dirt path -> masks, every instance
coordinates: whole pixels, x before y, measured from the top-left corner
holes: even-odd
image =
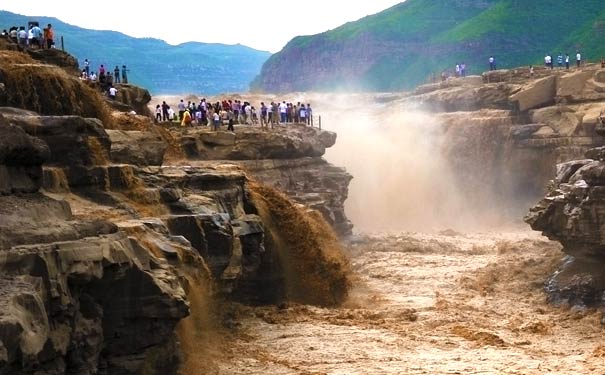
[[[605,342],[598,312],[578,309],[572,311],[546,305],[541,283],[556,267],[562,256],[558,245],[545,240],[536,233],[517,233],[460,234],[448,233],[440,235],[405,234],[386,237],[367,237],[349,246],[351,262],[356,273],[355,288],[348,303],[343,308],[329,309],[293,305],[283,308],[253,308],[234,306],[240,326],[223,359],[217,364],[220,374],[542,374],[603,374],[605,370]]]

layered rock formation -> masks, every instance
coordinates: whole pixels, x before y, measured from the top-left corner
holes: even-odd
[[[343,235],[351,233],[352,225],[345,215],[344,203],[348,195],[348,185],[352,177],[343,169],[327,163],[321,156],[325,153],[325,149],[333,146],[336,141],[336,133],[305,126],[293,125],[278,131],[260,132],[256,129],[243,126],[237,128],[235,133],[225,132],[209,132],[205,130],[194,130],[181,134],[176,134],[188,158],[200,160],[226,160],[244,168],[250,176],[265,184],[276,187],[297,201],[320,211],[337,232]]]
[[[194,340],[204,327],[197,323],[189,329],[175,327],[192,312],[198,313],[216,297],[251,303],[277,303],[286,299],[322,305],[340,304],[349,291],[348,266],[329,224],[346,234],[351,230],[342,208],[350,176],[321,158],[326,148],[334,145],[336,134],[299,126],[271,133],[240,129],[236,133],[183,129],[168,130],[154,125],[149,117],[112,113],[99,93],[75,77],[68,60],[62,67],[37,63],[25,54],[0,49],[0,261],[0,374],[173,374],[196,353],[180,352],[179,340]],[[148,91],[126,85],[120,86],[122,104],[111,103],[127,112],[135,108],[145,115],[150,97]],[[331,223],[326,223],[319,213],[294,202],[275,189],[250,181],[253,176],[265,184],[283,188],[300,201],[320,210]]]
[[[481,77],[467,77],[418,87],[412,94],[400,100],[403,105],[436,112],[438,120],[443,125],[441,142],[443,155],[450,165],[460,185],[471,194],[474,201],[481,201],[490,205],[502,201],[507,208],[517,204],[518,216],[529,205],[544,194],[546,185],[555,173],[555,164],[581,158],[587,150],[602,143],[602,138],[594,132],[597,117],[605,107],[600,89],[605,71],[594,64],[577,71],[551,70],[537,67],[531,78],[527,68],[487,72]]]
[[[0,373],[78,373],[137,374],[145,367],[150,373],[169,374],[177,370],[180,358],[174,328],[189,312],[186,292],[193,272],[211,293],[251,303],[270,303],[289,298],[323,304],[338,303],[347,291],[346,263],[331,255],[322,260],[320,235],[306,235],[315,252],[302,279],[314,277],[317,265],[333,263],[328,269],[338,272],[332,277],[322,276],[318,284],[324,284],[327,292],[316,294],[307,285],[288,286],[283,262],[290,256],[279,245],[293,237],[284,235],[278,219],[272,219],[273,193],[266,189],[255,193],[249,185],[246,173],[283,188],[303,202],[318,209],[343,233],[351,229],[341,209],[350,177],[341,169],[330,166],[318,156],[335,141],[335,135],[305,128],[272,135],[241,131],[235,140],[231,133],[190,132],[183,136],[183,143],[195,139],[199,144],[187,150],[221,158],[279,156],[287,159],[240,160],[238,165],[224,161],[189,161],[184,165],[162,166],[168,140],[153,132],[106,130],[98,120],[71,116],[53,117],[11,108],[2,108],[0,155],[0,214],[0,267],[3,279],[0,324]],[[302,233],[325,224],[312,224],[313,219],[296,219],[296,230]],[[304,212],[291,205],[285,209],[303,216]],[[217,141],[222,136],[234,142],[228,146]],[[304,186],[298,186],[299,179],[306,179]]]
[[[605,212],[605,149],[601,147],[589,151],[584,159],[558,164],[556,178],[553,182],[546,197],[534,206],[525,218],[534,230],[539,230],[550,239],[558,241],[563,245],[563,250],[568,256],[561,269],[554,274],[545,285],[551,302],[583,306],[605,306],[605,240],[602,229]]]
[[[109,222],[100,220],[84,220],[76,218],[67,202],[50,198],[37,192],[42,184],[42,163],[50,157],[49,147],[38,138],[29,137],[20,127],[10,124],[0,114],[0,168],[2,172],[0,204],[0,265],[2,284],[0,302],[0,374],[17,374],[100,373],[133,373],[144,364],[145,354],[151,347],[174,347],[173,330],[178,321],[189,313],[185,295],[176,278],[161,261],[144,254],[134,245],[135,241]],[[177,355],[168,354],[162,359],[175,365]],[[158,368],[164,368],[166,363],[157,362]]]

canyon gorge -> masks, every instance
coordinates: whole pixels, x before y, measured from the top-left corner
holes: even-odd
[[[546,373],[599,373],[603,372],[600,313],[604,292],[600,229],[603,140],[595,131],[605,103],[605,69],[592,65],[573,71],[537,69],[532,77],[524,67],[423,85],[408,93],[360,94],[291,93],[291,101],[311,102],[323,128],[292,124],[263,131],[257,126],[236,125],[235,132],[154,122],[148,114],[163,99],[131,85],[120,85],[117,103],[106,99],[72,74],[74,62],[59,51],[41,51],[31,57],[5,44],[0,56],[0,374],[245,374]],[[241,95],[252,102],[279,100],[274,95]],[[553,241],[528,230],[526,221]]]

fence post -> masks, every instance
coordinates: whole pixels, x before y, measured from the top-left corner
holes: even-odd
[[[319,129],[320,131],[322,127],[321,124],[321,116],[320,114],[318,118],[319,120]]]
[[[64,39],[62,35],[61,38],[61,48],[63,52],[65,52],[64,43]]]

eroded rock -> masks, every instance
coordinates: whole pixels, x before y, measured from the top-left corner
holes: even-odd
[[[165,153],[168,146],[161,136],[152,132],[134,131],[107,130],[111,143],[111,149],[110,154],[112,162],[129,164],[141,166],[154,165],[162,165]]]
[[[552,302],[584,306],[605,305],[605,246],[605,235],[602,230],[602,219],[605,214],[605,163],[602,159],[598,160],[586,159],[560,164],[557,168],[557,175],[546,197],[534,206],[524,219],[534,230],[538,230],[551,239],[560,242],[563,246],[563,251],[570,256],[560,269],[547,281],[547,291]],[[592,156],[602,156],[602,150],[591,150],[588,154]]]

